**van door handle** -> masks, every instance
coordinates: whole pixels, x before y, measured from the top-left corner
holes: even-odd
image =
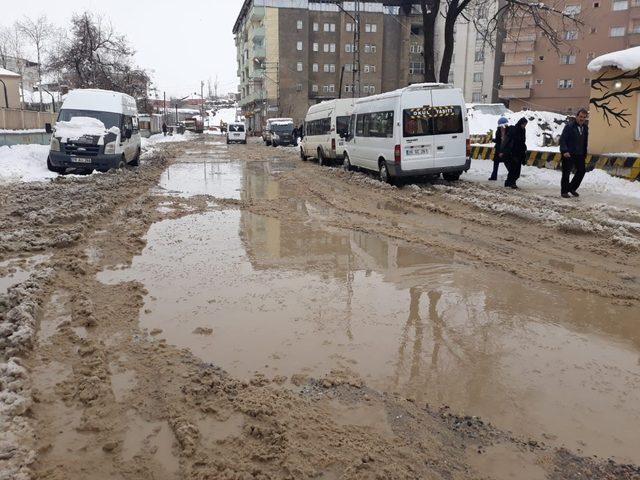
[[[459,137],[457,135],[453,135],[452,138],[455,139]]]
[[[438,151],[439,150],[443,150],[444,148],[444,146],[437,146]]]

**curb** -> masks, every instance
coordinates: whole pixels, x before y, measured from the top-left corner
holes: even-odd
[[[587,154],[585,161],[587,171],[597,168],[604,170],[611,175],[634,181],[640,179],[640,158],[634,157],[617,157]],[[561,170],[561,154],[557,152],[527,151],[527,165],[556,170]],[[492,147],[472,146],[471,155],[472,159],[492,160],[494,148]]]

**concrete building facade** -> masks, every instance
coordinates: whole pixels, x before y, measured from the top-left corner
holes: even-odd
[[[418,5],[402,9],[399,1],[342,2],[341,6],[303,0],[245,0],[233,29],[236,43],[239,85],[239,103],[251,129],[258,133],[268,117],[292,117],[296,123],[301,123],[309,106],[318,102],[339,97],[364,96],[392,90],[423,81],[424,73],[422,18]],[[486,45],[477,43],[474,25],[462,19],[456,27],[456,41],[450,82],[464,90],[466,101],[489,102],[497,100],[495,68],[495,53]],[[354,18],[356,6],[359,11],[360,25],[360,83],[354,75],[355,25]],[[442,48],[443,21],[437,25],[436,44]],[[442,54],[437,53],[436,63],[438,68]]]
[[[531,18],[525,18],[516,26],[507,29],[506,36],[502,45],[503,58],[500,69],[501,81],[499,97],[506,102],[512,110],[530,109],[551,111],[570,114],[588,105],[590,96],[590,76],[587,70],[587,64],[596,57],[606,53],[640,45],[640,0],[566,0],[565,12],[577,15],[585,25],[580,27],[558,26],[564,41],[560,53],[556,51],[545,36],[535,29]]]

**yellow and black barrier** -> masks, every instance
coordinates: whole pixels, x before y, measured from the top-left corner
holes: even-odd
[[[628,179],[634,181],[640,179],[640,158],[636,157],[618,157],[588,154],[585,160],[587,170],[591,170],[595,168],[605,170],[611,175]],[[561,170],[561,154],[557,152],[527,151],[527,165],[557,170]],[[494,147],[472,146],[471,153],[472,159],[493,160]]]
[[[484,144],[493,143],[494,141],[492,132],[487,134],[478,134],[470,135],[471,143],[474,144]]]

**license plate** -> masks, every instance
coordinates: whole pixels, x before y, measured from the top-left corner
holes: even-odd
[[[91,158],[79,157],[72,157],[72,162],[77,163],[79,163],[88,164],[92,162]]]

